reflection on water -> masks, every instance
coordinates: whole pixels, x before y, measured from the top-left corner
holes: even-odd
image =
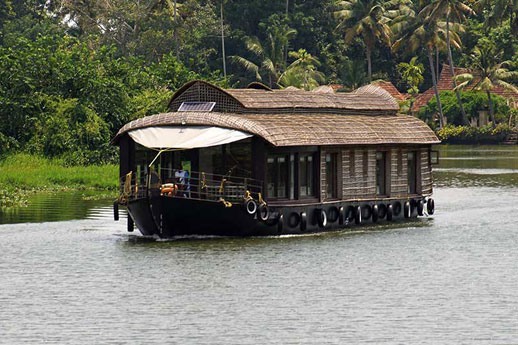
[[[343,231],[307,236],[286,236],[263,238],[181,238],[171,241],[160,241],[126,233],[124,221],[113,223],[110,200],[98,207],[85,201],[82,211],[57,211],[81,220],[0,225],[0,344],[122,344],[504,344],[516,344],[518,337],[518,232],[516,227],[518,210],[518,151],[513,147],[454,147],[441,148],[442,161],[435,175],[437,213],[432,217],[402,223],[367,226],[355,231]],[[67,203],[83,204],[69,196]]]
[[[38,222],[47,222],[73,220],[99,216],[100,211],[102,216],[107,210],[106,208],[113,203],[114,199],[105,199],[97,200],[97,195],[105,196],[105,192],[101,193],[93,191],[77,191],[69,192],[44,193],[40,193],[30,196],[28,207],[10,208],[0,208],[0,224]]]

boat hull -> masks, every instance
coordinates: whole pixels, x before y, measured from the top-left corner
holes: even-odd
[[[301,205],[273,205],[268,207],[269,213],[268,219],[264,221],[260,219],[259,213],[249,214],[244,205],[235,204],[230,207],[221,202],[175,197],[160,196],[152,198],[141,198],[130,201],[127,205],[128,212],[142,234],[146,236],[158,236],[162,238],[171,238],[176,236],[195,235],[226,236],[268,236],[284,234],[299,234],[321,232],[341,229],[357,225],[379,222],[396,221],[408,218],[415,218],[424,213],[423,206],[426,210],[425,197],[385,201],[379,200],[356,202],[345,202],[317,203]],[[390,205],[392,217],[389,217],[388,205]]]

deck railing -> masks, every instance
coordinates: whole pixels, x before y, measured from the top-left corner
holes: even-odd
[[[120,179],[120,195],[119,202],[124,203],[133,199],[160,195],[165,196],[207,200],[214,201],[241,202],[248,192],[253,198],[257,199],[259,194],[262,193],[262,181],[257,180],[250,178],[225,175],[211,174],[203,172],[193,171],[188,172],[184,170],[162,168],[159,173],[151,168],[148,174],[144,175],[139,178],[134,172],[130,173]]]

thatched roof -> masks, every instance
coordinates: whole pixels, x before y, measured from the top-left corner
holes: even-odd
[[[263,138],[274,146],[329,145],[361,145],[384,144],[435,144],[440,142],[431,129],[422,121],[412,116],[404,115],[382,115],[378,116],[360,115],[341,115],[316,113],[310,114],[241,114],[206,112],[172,112],[150,116],[135,120],[125,125],[118,133],[114,140],[115,144],[121,135],[133,129],[155,126],[180,125],[206,125],[241,130]]]
[[[255,84],[249,89],[222,89],[203,81],[193,81],[183,86],[174,94],[169,106],[171,111],[177,110],[180,102],[189,97],[198,97],[199,102],[210,98],[217,103],[236,103],[229,107],[229,112],[245,112],[249,113],[260,112],[273,112],[283,109],[292,112],[299,112],[314,111],[319,109],[331,111],[361,111],[377,113],[382,112],[396,112],[399,108],[397,102],[391,97],[385,97],[368,92],[362,93],[329,93],[309,92],[301,90],[268,90]],[[217,111],[228,112],[224,107],[218,107]]]

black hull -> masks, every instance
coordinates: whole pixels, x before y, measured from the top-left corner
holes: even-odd
[[[146,236],[158,236],[162,238],[171,238],[176,236],[195,235],[230,236],[267,236],[285,234],[299,234],[321,232],[335,230],[357,225],[400,220],[407,218],[414,218],[423,213],[423,206],[424,198],[354,202],[317,203],[305,205],[269,206],[270,216],[266,221],[259,220],[257,214],[252,215],[248,214],[244,205],[233,205],[227,208],[223,203],[203,200],[162,196],[151,198],[142,198],[130,201],[127,206],[128,212],[142,234]],[[375,211],[374,204],[379,207],[378,217],[374,216]],[[388,213],[387,205],[392,205],[392,217]]]

